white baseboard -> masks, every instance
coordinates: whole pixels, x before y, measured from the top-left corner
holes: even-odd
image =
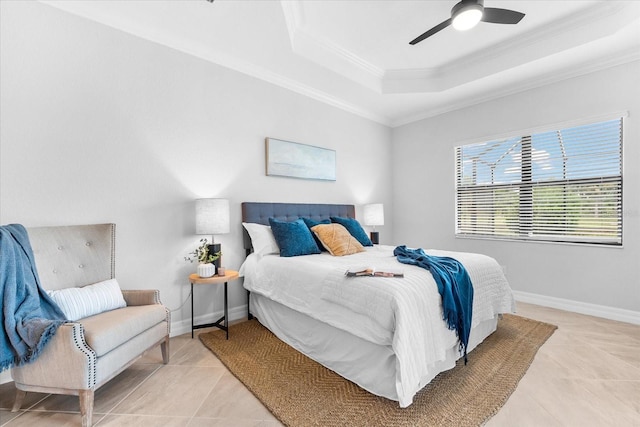
[[[189,318],[171,323],[171,329],[170,336],[172,337],[191,332],[191,319]],[[223,311],[206,314],[194,318],[194,323],[197,325],[202,324],[206,324],[214,322],[223,316]],[[246,304],[242,306],[229,308],[229,320],[230,322],[244,318],[247,316],[247,306]]]
[[[514,296],[517,301],[579,313],[624,322],[640,325],[640,312],[612,307],[588,303],[553,297],[519,291],[513,291]]]

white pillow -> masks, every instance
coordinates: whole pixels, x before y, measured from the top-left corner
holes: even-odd
[[[68,320],[74,321],[107,311],[119,308],[126,307],[126,303],[124,299],[118,283],[115,279],[110,279],[98,283],[82,287],[76,287],[47,291],[50,297],[56,302],[63,312]]]
[[[254,223],[247,223],[243,222],[242,224],[247,231],[251,239],[254,252],[255,253],[260,256],[268,254],[275,254],[279,253],[279,247],[276,241],[270,226]]]

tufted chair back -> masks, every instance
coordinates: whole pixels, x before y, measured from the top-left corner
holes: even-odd
[[[35,262],[42,286],[48,290],[60,289],[87,285],[114,278],[115,274],[115,224],[94,224],[84,225],[27,228],[29,239],[34,252]]]

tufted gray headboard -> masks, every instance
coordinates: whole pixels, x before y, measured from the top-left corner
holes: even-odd
[[[92,225],[61,226],[28,228],[27,231],[34,254],[37,270],[43,287],[48,290],[82,286],[110,279],[115,277],[115,224],[96,224]]]
[[[274,203],[252,202],[242,202],[242,222],[249,222],[269,225],[268,219],[271,217],[282,220],[293,221],[299,218],[304,217],[310,218],[316,220],[328,219],[332,216],[355,218],[355,206],[344,204],[313,204],[291,203]],[[247,251],[251,250],[251,241],[247,232],[243,229],[244,247]]]

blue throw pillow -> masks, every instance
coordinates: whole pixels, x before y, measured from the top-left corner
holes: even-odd
[[[291,222],[281,221],[273,218],[269,218],[269,222],[276,241],[280,249],[280,256],[285,257],[289,257],[312,254],[319,254],[320,251],[309,229],[301,219]]]
[[[373,246],[373,244],[360,224],[356,219],[339,217],[334,217],[330,217],[332,222],[340,224],[346,228],[353,237],[357,240],[364,246]]]
[[[327,250],[324,246],[320,240],[311,229],[313,227],[320,224],[329,224],[332,222],[328,219],[325,219],[320,221],[314,220],[310,218],[303,217],[302,219],[309,229],[318,247],[321,251],[327,251]]]

